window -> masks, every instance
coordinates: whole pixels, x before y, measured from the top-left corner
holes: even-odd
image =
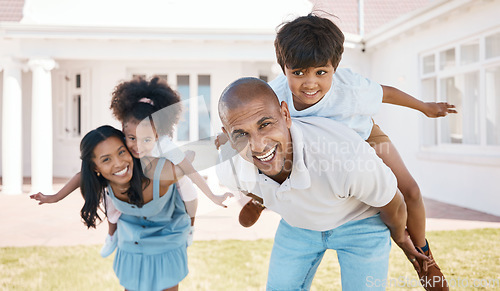
[[[79,71],[61,71],[57,73],[55,77],[58,85],[54,89],[54,93],[56,104],[56,113],[55,117],[56,135],[60,138],[80,138],[83,130],[84,130],[84,122],[89,121],[84,118],[88,112],[85,103],[88,99],[89,89],[90,89],[89,84],[90,77],[88,70],[83,70]]]
[[[451,47],[447,47],[421,55],[421,90],[427,101],[444,101],[456,105],[458,113],[449,115],[445,118],[428,120],[424,121],[424,129],[423,146],[439,146],[446,145],[480,149],[488,147],[500,149],[500,32],[492,33],[490,32],[456,44]]]

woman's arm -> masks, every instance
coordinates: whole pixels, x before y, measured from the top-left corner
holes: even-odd
[[[80,172],[76,174],[55,194],[53,195],[46,195],[40,192],[39,193],[30,195],[30,198],[39,201],[39,205],[46,203],[55,203],[65,198],[66,197],[75,190],[80,187]]]

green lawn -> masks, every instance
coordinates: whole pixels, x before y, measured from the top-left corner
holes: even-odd
[[[112,269],[112,256],[104,260],[98,255],[100,246],[77,246],[75,247],[46,247],[0,248],[0,290],[122,290]],[[179,286],[183,290],[265,290],[267,267],[273,240],[243,241],[219,241],[196,242],[188,249],[190,274]],[[435,256],[451,285],[460,290],[500,290],[500,229],[483,229],[479,230],[429,232],[428,237]],[[401,284],[411,285],[417,283],[415,273],[401,251],[393,245],[391,256],[387,290],[401,290]],[[327,252],[313,282],[312,290],[340,290],[340,274],[335,252]],[[423,290],[421,287],[404,289],[407,290]],[[488,283],[497,285],[480,288]]]

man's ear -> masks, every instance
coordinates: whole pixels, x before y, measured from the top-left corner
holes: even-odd
[[[236,148],[234,147],[232,142],[230,136],[224,127],[221,127],[221,128],[223,132],[227,137],[230,144],[232,148],[236,150]]]
[[[291,126],[291,118],[288,106],[286,102],[284,101],[282,101],[280,105],[280,111],[283,117],[284,118],[288,128],[292,127]]]

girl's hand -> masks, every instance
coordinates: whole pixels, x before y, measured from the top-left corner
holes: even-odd
[[[211,199],[214,203],[225,208],[227,208],[227,206],[223,204],[224,201],[229,198],[234,197],[233,193],[227,192],[225,194],[221,195],[213,195],[213,197]]]
[[[39,203],[37,204],[41,205],[45,203],[54,203],[58,201],[56,195],[44,195],[43,193],[39,192],[36,194],[34,194],[30,195],[30,198],[39,201]]]
[[[449,113],[456,113],[458,112],[454,109],[456,105],[449,104],[446,102],[425,102],[425,109],[423,112],[426,116],[432,118],[443,117],[447,115]]]
[[[219,133],[214,142],[217,150],[223,145],[226,143],[227,143],[228,139],[227,135],[224,133]]]

